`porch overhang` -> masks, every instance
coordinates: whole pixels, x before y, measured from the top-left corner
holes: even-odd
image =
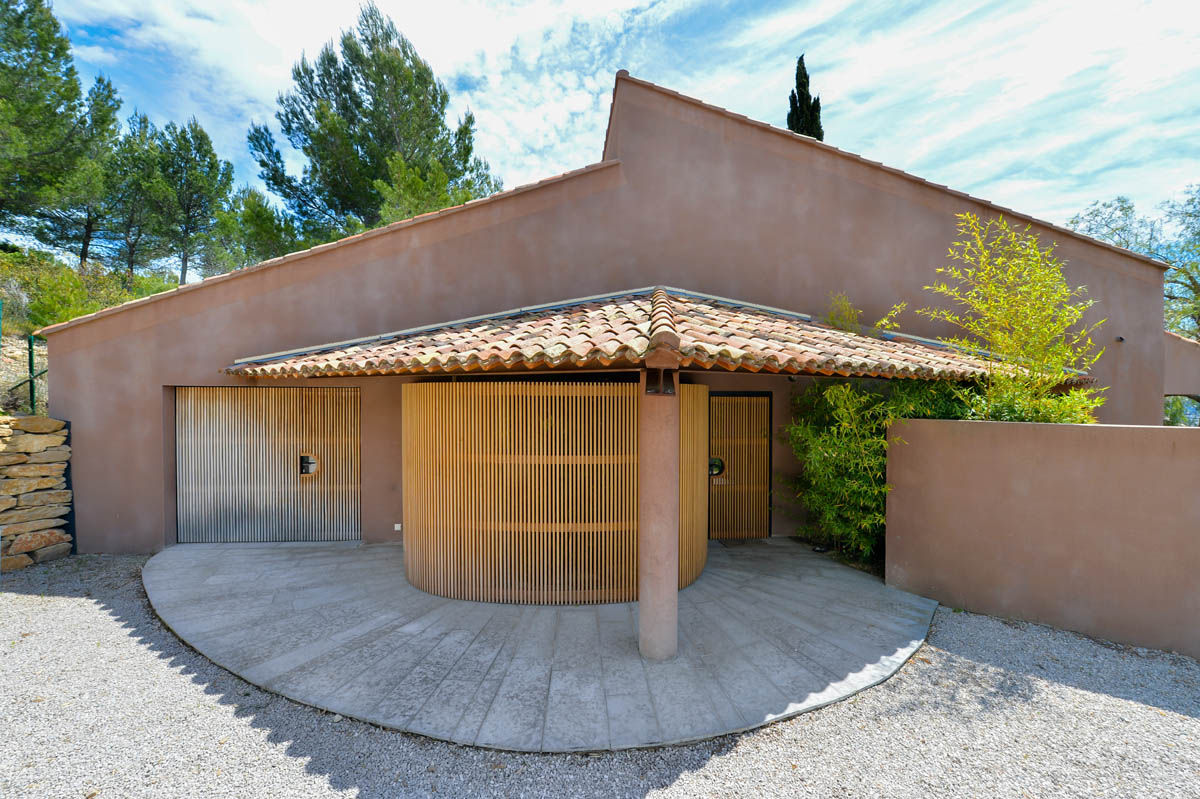
[[[650,287],[605,295],[583,298],[290,351],[242,358],[223,370],[232,375],[261,378],[346,377],[351,376],[669,368],[838,376],[964,381],[982,378],[995,363],[959,352],[936,341],[885,331],[849,331],[829,326],[808,315],[669,287]]]

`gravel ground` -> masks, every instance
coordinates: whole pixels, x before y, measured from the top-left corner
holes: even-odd
[[[1111,645],[1048,628],[939,609],[929,642],[894,678],[843,703],[750,733],[689,746],[589,756],[520,755],[459,747],[346,720],[260,691],[212,664],[166,632],[148,607],[139,579],[144,557],[80,556],[3,576],[0,597],[0,671],[5,683],[0,720],[0,795],[7,797],[108,797],[535,796],[988,796],[993,797],[1106,796],[1200,796],[1200,663],[1184,657]]]

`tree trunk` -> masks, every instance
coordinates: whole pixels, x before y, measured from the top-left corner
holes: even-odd
[[[135,271],[135,248],[127,244],[126,248],[127,256],[127,261],[126,272],[124,282],[126,291],[132,291]]]
[[[180,252],[181,262],[181,267],[180,272],[179,285],[182,286],[186,284],[186,281],[188,269],[188,254],[186,250]]]
[[[84,224],[79,263],[80,270],[82,270],[86,265],[90,249],[90,244],[94,234],[95,223],[94,220],[89,218]]]

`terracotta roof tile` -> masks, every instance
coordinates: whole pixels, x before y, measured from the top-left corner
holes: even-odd
[[[299,377],[527,370],[561,367],[624,367],[644,365],[648,356],[664,357],[681,367],[779,373],[962,380],[980,376],[989,369],[989,362],[923,339],[897,334],[868,335],[833,328],[804,315],[675,289],[653,288],[554,304],[285,353],[243,359],[224,370],[231,374],[258,377]]]

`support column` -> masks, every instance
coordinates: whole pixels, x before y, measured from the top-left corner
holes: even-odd
[[[643,370],[638,415],[638,628],[640,653],[649,660],[666,660],[675,656],[678,642],[679,480],[680,405],[676,385],[677,373],[669,370],[651,370],[649,375]]]

